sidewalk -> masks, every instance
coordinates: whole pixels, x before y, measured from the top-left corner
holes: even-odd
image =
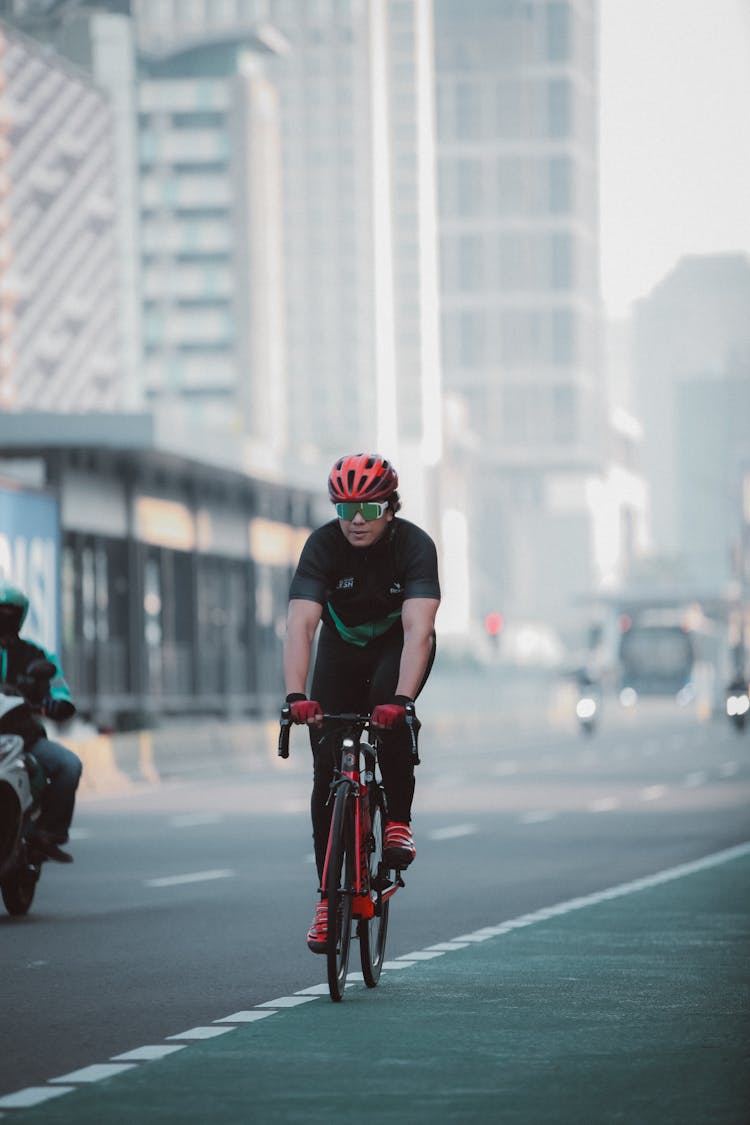
[[[217,1037],[194,1043],[183,1033],[184,1047],[169,1057],[136,1065],[121,1075],[83,1086],[81,1075],[69,1077],[69,1091],[35,1109],[15,1110],[0,1100],[7,1117],[27,1125],[110,1125],[168,1123],[187,1125],[319,1125],[347,1121],[409,1125],[544,1125],[595,1125],[612,1122],[653,1125],[747,1125],[750,1102],[750,843],[661,874],[464,935],[445,935],[447,941],[391,961],[375,991],[354,982],[340,1005],[315,988],[220,1018],[208,1033]],[[397,941],[397,914],[394,910],[392,945]],[[321,958],[311,973],[325,972]]]

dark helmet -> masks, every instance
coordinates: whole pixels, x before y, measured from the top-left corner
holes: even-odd
[[[342,457],[334,464],[328,479],[328,491],[332,502],[349,501],[381,501],[391,499],[398,487],[398,475],[390,462],[377,454],[366,454],[360,453]]]
[[[29,600],[22,590],[4,579],[0,579],[0,635],[18,634],[26,618],[29,607]]]

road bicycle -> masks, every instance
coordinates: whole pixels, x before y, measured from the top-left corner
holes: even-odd
[[[356,921],[363,979],[369,989],[377,986],[384,961],[390,901],[398,889],[405,886],[400,870],[388,867],[383,858],[383,837],[387,816],[385,792],[377,773],[378,736],[370,726],[368,714],[323,714],[323,719],[334,725],[322,737],[330,742],[336,764],[329,798],[333,804],[321,889],[328,901],[328,924],[326,946],[328,986],[331,999],[338,1002],[343,998],[347,975],[353,921]],[[292,710],[286,705],[282,710],[278,756],[288,757]],[[412,752],[418,763],[417,737],[419,726],[412,704],[407,707],[406,723],[410,733]],[[361,741],[366,730],[371,741]]]

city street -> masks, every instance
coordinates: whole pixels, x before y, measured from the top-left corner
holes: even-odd
[[[47,866],[28,919],[0,918],[5,970],[6,1047],[0,1061],[0,1109],[20,1120],[78,1121],[74,1090],[23,1113],[21,1093],[59,1078],[146,1046],[177,1042],[188,1029],[212,1027],[226,1017],[314,987],[325,979],[325,963],[308,952],[304,939],[316,895],[308,816],[308,753],[303,732],[296,732],[290,763],[279,763],[273,753],[235,777],[204,772],[110,796],[82,797],[76,822],[74,867]],[[395,959],[471,932],[688,863],[750,840],[750,740],[718,722],[699,724],[687,712],[644,706],[640,715],[612,716],[592,739],[584,740],[569,724],[522,726],[466,722],[469,737],[458,739],[445,706],[426,728],[413,818],[419,856],[391,910],[388,957]],[[205,1121],[150,1104],[150,1095],[131,1070],[94,1087],[100,1120]],[[406,976],[390,970],[372,996],[353,983],[357,1013],[384,1019],[391,995],[402,1019]],[[446,980],[439,962],[430,967],[429,990],[448,988],[456,1017],[476,1009],[479,977]],[[332,1006],[324,996],[303,1015],[318,1066],[329,1078],[340,1061],[335,1045],[314,1035],[315,1012]],[[200,1091],[203,1044],[193,1044],[169,1060]],[[270,1104],[259,1103],[255,1112],[216,1120],[301,1120],[306,1114],[275,1117]],[[128,1105],[127,1116],[104,1116],[110,1086]],[[539,957],[520,929],[514,936],[514,958]],[[369,1018],[351,1033],[375,1044]],[[586,911],[576,920],[581,943],[589,937]],[[230,1037],[210,1041],[211,1051],[231,1050]],[[734,893],[747,898],[747,863]],[[513,1026],[523,1030],[523,1006],[512,1012]],[[336,1011],[351,1021],[350,995]],[[276,1024],[277,1047],[284,1052],[284,1024]],[[425,1092],[435,1077],[422,1061]],[[229,1057],[226,1078],[244,1061]],[[604,1120],[593,1111],[575,1119]],[[297,1012],[284,1015],[292,1032]],[[594,988],[592,1007],[604,1001]],[[149,1072],[158,1081],[158,1061]],[[359,968],[353,947],[351,969]]]

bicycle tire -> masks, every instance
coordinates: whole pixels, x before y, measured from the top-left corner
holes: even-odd
[[[347,787],[340,786],[335,800],[331,826],[331,835],[326,893],[328,902],[327,965],[329,991],[332,1001],[340,1001],[343,997],[347,974],[351,937],[353,902],[357,851],[354,831],[353,800]]]
[[[385,950],[388,924],[389,900],[380,899],[380,911],[370,919],[361,918],[358,925],[361,965],[365,983],[369,989],[377,986],[385,957]],[[386,818],[385,800],[382,788],[378,786],[372,786],[370,792],[371,838],[366,845],[369,849],[368,862],[372,898],[377,901],[377,886],[388,876],[382,864],[383,836]]]

